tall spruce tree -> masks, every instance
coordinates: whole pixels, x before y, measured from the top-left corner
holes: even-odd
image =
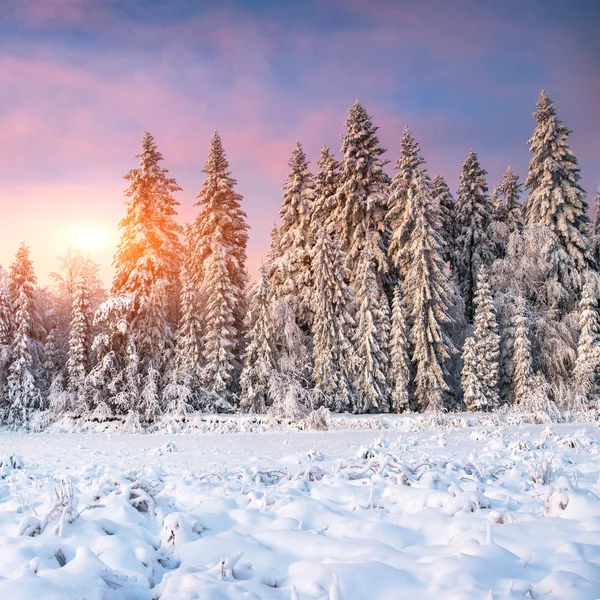
[[[91,351],[91,327],[92,315],[90,311],[90,295],[86,280],[83,274],[76,281],[73,296],[71,326],[69,336],[69,346],[67,360],[67,388],[69,392],[83,395],[86,376],[90,367]]]
[[[120,222],[121,239],[114,258],[115,273],[112,289],[112,296],[130,294],[132,302],[130,320],[130,328],[138,348],[137,357],[142,372],[147,369],[153,357],[145,355],[145,349],[154,354],[153,346],[148,342],[155,334],[147,329],[157,327],[151,313],[158,310],[164,314],[167,321],[160,329],[173,328],[178,302],[178,277],[183,247],[179,238],[182,229],[175,221],[177,202],[172,195],[181,189],[173,178],[168,178],[168,170],[161,166],[163,159],[152,136],[146,132],[142,140],[142,152],[136,156],[140,159],[140,167],[130,170],[124,177],[131,184],[124,194],[128,197],[126,217]],[[156,285],[164,286],[161,298],[151,298]],[[163,307],[156,307],[159,300]]]
[[[591,257],[594,266],[597,271],[600,271],[600,184],[598,184],[595,200],[595,204],[596,216],[590,232],[591,242],[590,240],[591,248]]]
[[[324,229],[319,230],[314,250],[312,267],[314,282],[311,305],[314,317],[312,330],[314,363],[313,378],[315,385],[315,395],[318,404],[326,406],[337,413],[350,410],[353,405],[353,393],[352,384],[356,366],[356,358],[352,338],[354,323],[351,310],[352,296],[347,282],[347,273],[344,265],[345,257],[340,249],[337,240]]]
[[[275,330],[275,322],[272,310],[272,302],[269,279],[266,267],[261,265],[259,273],[259,278],[253,287],[247,321],[246,347],[244,357],[244,367],[240,376],[241,397],[240,408],[247,412],[262,414],[272,402],[269,396],[269,386],[271,377],[276,367],[276,342],[278,334]]]
[[[36,296],[36,288],[37,280],[29,254],[29,248],[23,244],[18,251],[15,260],[10,269],[10,287],[14,309],[15,328],[12,340],[12,349],[8,380],[8,396],[10,404],[10,413],[13,420],[27,422],[32,410],[40,407],[41,399],[39,385],[40,363],[43,347],[41,340],[45,334]]]
[[[237,357],[242,350],[238,342],[242,340],[243,325],[247,310],[246,289],[248,278],[246,267],[246,250],[248,238],[248,229],[246,213],[241,208],[242,196],[235,191],[236,181],[231,175],[227,158],[219,135],[216,130],[212,136],[207,160],[202,172],[206,174],[206,178],[197,196],[196,206],[202,207],[200,213],[190,228],[189,234],[190,256],[190,275],[194,286],[204,294],[211,294],[207,283],[209,260],[214,253],[222,251],[225,257],[232,312],[236,343],[234,353]]]
[[[137,354],[142,362],[143,375],[146,376],[145,371],[151,368],[161,374],[164,368],[169,362],[172,355],[174,335],[173,330],[168,318],[168,308],[166,300],[168,296],[167,289],[170,283],[161,279],[155,282],[152,286],[143,311],[133,323],[137,326],[136,345]]]
[[[215,246],[207,261],[204,282],[206,289],[210,290],[205,311],[205,330],[203,344],[204,372],[204,380],[206,388],[227,402],[231,401],[234,390],[234,377],[237,361],[234,353],[238,342],[234,311],[236,298],[232,290],[233,286],[228,267],[228,257],[224,248]]]
[[[577,357],[574,372],[574,380],[577,391],[583,394],[589,402],[597,396],[600,374],[600,326],[598,314],[598,302],[593,285],[588,282],[583,286],[579,314],[579,337],[577,349]]]
[[[394,291],[392,306],[390,345],[390,372],[392,389],[391,394],[391,406],[393,411],[398,413],[407,411],[410,407],[409,397],[410,373],[409,345],[408,330],[404,314],[400,284],[399,282]]]
[[[471,149],[462,165],[462,169],[456,204],[457,241],[458,263],[458,279],[460,288],[464,298],[466,315],[469,322],[473,321],[474,307],[473,301],[476,289],[477,272],[481,266],[489,266],[493,259],[493,251],[492,244],[488,236],[488,230],[492,215],[492,208],[487,194],[488,188],[485,178],[487,172],[481,168],[476,153]]]
[[[557,117],[554,105],[543,89],[536,105],[537,110],[534,114],[536,125],[533,135],[529,142],[531,156],[525,188],[528,192],[524,207],[526,223],[540,223],[549,228],[558,239],[578,270],[584,269],[589,259],[588,249],[589,243],[587,232],[588,220],[585,193],[580,184],[580,172],[577,159],[568,145],[568,139],[571,132]]]
[[[311,269],[311,243],[310,239],[312,206],[314,199],[314,187],[313,178],[308,168],[308,161],[300,143],[295,142],[289,163],[290,171],[284,186],[283,202],[280,211],[281,223],[279,229],[279,247],[280,259],[273,275],[272,282],[274,297],[287,303],[295,313],[299,325],[305,330],[311,323],[310,311]]]
[[[312,235],[316,240],[317,233],[321,228],[325,228],[332,232],[331,220],[335,218],[336,196],[339,178],[339,164],[332,154],[329,147],[324,146],[321,151],[320,158],[317,164],[319,170],[315,176],[314,185],[314,201],[312,205],[311,221]]]
[[[396,173],[391,182],[390,187],[387,218],[392,229],[389,251],[390,260],[394,266],[400,269],[400,273],[404,277],[410,265],[411,257],[409,252],[411,239],[415,226],[415,198],[417,194],[417,183],[418,177],[425,177],[424,160],[420,154],[420,148],[409,129],[406,125],[401,141],[401,155],[396,164]]]
[[[415,387],[416,401],[420,409],[431,410],[442,410],[445,406],[444,398],[449,389],[447,380],[449,376],[448,368],[449,360],[456,351],[449,334],[458,302],[458,291],[445,272],[445,266],[442,254],[443,243],[439,233],[438,213],[432,207],[430,183],[427,177],[419,176],[417,180],[417,194],[415,198],[415,226],[410,248],[412,260],[404,282],[405,295],[407,304],[410,308],[411,324],[410,338],[413,350],[412,361],[415,366]]]
[[[11,342],[14,331],[14,309],[9,290],[4,281],[0,280],[0,346],[9,346]]]
[[[351,284],[357,279],[358,265],[365,247],[370,246],[380,273],[387,273],[388,267],[386,240],[386,219],[389,178],[383,171],[386,161],[380,158],[385,151],[380,145],[377,135],[378,127],[374,126],[370,117],[358,99],[350,109],[346,123],[347,133],[342,136],[342,158],[338,188],[332,220],[335,230],[339,232],[341,249],[346,253]]]
[[[130,171],[123,177],[131,183],[125,193],[128,198],[126,217],[120,222],[121,238],[113,263],[115,268],[112,290],[113,295],[129,293],[134,295],[136,304],[141,306],[144,300],[148,298],[155,282],[162,279],[167,282],[176,281],[181,253],[181,243],[179,239],[181,228],[174,220],[178,203],[172,195],[181,189],[173,178],[167,176],[168,170],[160,165],[164,158],[159,151],[152,135],[146,132],[142,140],[142,152],[136,156],[140,161],[140,166]]]
[[[493,221],[490,227],[490,237],[493,243],[495,258],[501,258],[505,256],[509,238],[514,232],[522,232],[524,225],[522,209],[520,199],[522,188],[518,176],[509,165],[500,183],[495,187],[490,201],[493,207]]]
[[[195,287],[186,265],[184,264],[181,269],[180,278],[181,291],[180,300],[180,316],[175,343],[174,366],[176,372],[193,390],[199,386],[202,355],[201,341],[202,337],[202,328],[200,318],[199,293]]]
[[[456,204],[450,190],[448,185],[441,175],[436,174],[432,182],[432,198],[440,213],[440,233],[443,243],[442,250],[442,254],[446,263],[450,266],[451,271],[455,276],[457,268],[457,241]]]
[[[12,339],[14,332],[14,309],[12,301],[4,275],[3,270],[0,270],[0,391],[5,390],[9,365],[11,358],[11,351]],[[1,400],[0,405],[1,407],[7,400]]]
[[[355,279],[356,325],[354,331],[354,345],[357,358],[357,367],[355,379],[355,412],[365,413],[372,412],[388,412],[390,396],[389,381],[389,354],[387,346],[390,332],[390,322],[389,305],[377,272],[377,267],[371,248],[367,246],[363,249]]]
[[[480,410],[487,406],[486,399],[483,393],[482,384],[478,372],[478,358],[476,352],[476,342],[475,337],[471,336],[466,339],[463,346],[462,358],[463,364],[461,375],[461,386],[463,390],[463,399],[466,406],[467,410],[472,411]]]
[[[270,242],[269,249],[266,255],[264,265],[270,282],[280,276],[277,272],[282,267],[281,263],[280,234],[280,229],[276,224],[272,224],[270,231]]]
[[[514,340],[512,360],[513,366],[512,370],[513,376],[511,384],[513,404],[520,405],[524,403],[532,392],[534,375],[533,376],[529,320],[526,313],[526,306],[523,299],[518,299],[514,319]]]
[[[520,198],[522,193],[522,186],[519,182],[519,175],[509,166],[504,174],[502,179],[498,187],[501,203],[497,214],[497,218],[506,224],[509,235],[517,231],[519,232],[523,230],[524,223],[523,214],[523,208],[520,202]]]
[[[500,349],[500,337],[498,331],[498,323],[490,285],[488,270],[484,267],[480,267],[477,279],[477,292],[474,300],[475,308],[474,331],[475,343],[476,369],[477,377],[480,383],[482,402],[478,409],[493,410],[499,406],[499,392],[498,388]]]
[[[48,392],[54,380],[61,372],[65,364],[65,355],[60,341],[61,333],[58,323],[55,319],[51,324],[44,346],[39,385],[42,397]],[[41,405],[45,405],[44,401]]]

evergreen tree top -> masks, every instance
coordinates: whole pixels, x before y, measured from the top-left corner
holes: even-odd
[[[545,90],[542,89],[539,97],[536,103],[536,112],[534,115],[538,121],[551,117],[556,115],[556,111],[553,103],[547,94]]]
[[[218,174],[229,175],[229,164],[223,147],[221,138],[217,130],[215,129],[211,138],[209,152],[206,163],[201,172],[208,174]]]
[[[509,165],[498,187],[499,192],[503,198],[503,203],[507,212],[514,210],[517,206],[521,207],[519,201],[522,191],[522,184],[519,183],[519,176]]]
[[[528,176],[525,187],[529,190],[536,190],[543,182],[545,187],[556,183],[559,178],[563,177],[580,192],[584,193],[582,189],[578,184],[580,177],[577,159],[568,146],[568,137],[571,132],[558,118],[554,104],[543,90],[536,104],[537,110],[533,115],[536,120],[536,127],[533,135],[528,142],[532,156],[530,160]],[[541,175],[548,170],[552,173],[552,177],[549,181]],[[544,181],[540,181],[542,177]]]
[[[437,172],[432,181],[432,185],[433,189],[438,190],[443,190],[441,189],[447,190],[448,194],[450,194],[451,195],[449,186],[448,185],[444,178],[438,173]]]
[[[20,246],[16,254],[15,260],[10,267],[10,288],[13,293],[17,293],[20,286],[26,283],[34,287],[37,283],[37,278],[33,267],[33,263],[30,257],[30,248],[23,242]]]
[[[312,175],[309,170],[308,165],[309,164],[301,144],[297,140],[293,147],[291,156],[288,162],[290,171],[283,187],[284,195],[284,201],[280,213],[283,218],[289,203],[298,203],[298,197],[302,196],[307,198],[312,196]],[[299,204],[297,209],[301,210],[308,208]]]
[[[163,159],[151,134],[145,132],[142,141],[142,152],[136,156],[140,161],[139,167],[130,170],[123,177],[131,183],[125,194],[128,198],[126,215],[119,224],[121,239],[114,257],[115,274],[113,280],[113,293],[137,292],[146,295],[154,281],[160,277],[172,281],[176,278],[179,268],[178,264],[181,252],[181,244],[179,238],[182,228],[173,218],[176,214],[176,207],[180,203],[171,195],[181,189],[173,178],[167,176],[168,170],[160,165]]]
[[[348,112],[348,116],[345,122],[347,133],[341,135],[343,141],[342,148],[342,153],[346,161],[352,157],[364,156],[366,154],[377,156],[381,155],[387,151],[380,147],[378,138],[376,134],[379,128],[373,124],[372,120],[366,110],[357,99]]]
[[[197,196],[196,206],[208,206],[212,209],[218,208],[222,210],[226,208],[234,209],[238,216],[246,218],[246,214],[238,207],[243,197],[233,189],[238,184],[229,171],[229,166],[219,133],[215,130],[211,138],[207,160],[202,170],[207,176]],[[238,227],[246,224],[237,223]]]
[[[132,196],[139,195],[148,201],[151,199],[148,195],[149,190],[145,187],[152,182],[156,187],[155,192],[160,190],[163,195],[162,200],[175,205],[180,204],[169,195],[178,191],[182,191],[174,178],[167,177],[168,170],[160,165],[163,160],[163,156],[158,150],[154,137],[148,132],[144,132],[142,140],[142,152],[134,156],[140,159],[139,168],[132,169],[124,175],[124,179],[131,181],[129,188],[125,192],[125,196]],[[174,211],[169,213],[174,215]]]
[[[320,158],[316,163],[320,170],[317,176],[321,175],[330,176],[331,173],[336,171],[339,167],[339,163],[333,155],[329,146],[322,146],[320,153]]]
[[[482,217],[489,218],[486,206],[484,211],[484,205],[487,205],[488,199],[487,195],[488,187],[485,177],[487,171],[481,167],[476,153],[471,149],[462,164],[462,168],[457,196],[457,204],[458,218],[459,223],[463,214],[469,214],[473,211],[480,212]],[[468,216],[469,222],[472,217]],[[478,209],[475,207],[481,205]]]
[[[416,175],[418,170],[425,170],[422,166],[425,162],[424,158],[420,154],[420,146],[412,134],[408,125],[405,125],[401,139],[401,154],[396,165],[396,170],[398,170],[398,176],[407,181],[411,181]]]
[[[441,211],[448,219],[453,218],[455,202],[449,187],[444,178],[437,173],[431,183],[431,191],[433,200],[438,203]],[[448,221],[442,225],[449,228],[449,226],[456,227],[454,221]]]
[[[238,286],[244,287],[248,276],[245,271],[246,249],[249,227],[246,221],[247,214],[241,209],[242,196],[234,189],[238,182],[230,175],[229,166],[220,136],[215,129],[211,138],[207,160],[202,170],[206,177],[197,196],[196,206],[202,207],[189,231],[188,242],[190,249],[190,266],[192,281],[199,286],[205,274],[206,267],[205,263],[218,245],[224,245],[227,249],[228,260],[232,263],[232,276]],[[237,263],[237,267],[233,267],[233,262]]]
[[[485,177],[487,175],[487,171],[481,167],[476,152],[471,149],[462,164],[462,168],[457,196],[457,203],[459,212],[469,206],[471,211],[473,204],[481,203],[486,204],[488,199],[487,197],[488,187]]]

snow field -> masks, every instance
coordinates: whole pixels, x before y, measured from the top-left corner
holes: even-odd
[[[588,600],[600,599],[600,430],[594,425],[562,424],[549,427],[537,425],[436,429],[414,432],[345,431],[216,435],[2,434],[0,447],[0,598],[104,600],[148,599],[179,600],[297,599],[394,600],[405,598],[457,600],[530,598]]]

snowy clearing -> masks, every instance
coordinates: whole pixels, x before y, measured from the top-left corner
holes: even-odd
[[[183,435],[51,434],[0,434],[0,598],[212,600],[267,599],[393,600],[415,598],[464,600],[524,598],[595,600],[600,597],[600,430],[595,424],[573,424],[476,427],[461,429],[439,428],[413,432],[371,430]]]

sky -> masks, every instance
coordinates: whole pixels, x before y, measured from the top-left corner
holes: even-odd
[[[182,223],[196,218],[195,197],[203,181],[202,169],[213,129],[220,132],[251,228],[248,251],[251,276],[268,248],[270,227],[277,219],[290,151],[296,139],[303,144],[313,168],[323,144],[339,153],[348,108],[359,98],[373,118],[393,174],[403,127],[408,124],[419,142],[431,174],[441,173],[456,191],[462,161],[471,147],[478,153],[492,188],[509,164],[525,179],[536,99],[543,88],[555,102],[560,119],[572,130],[571,146],[579,160],[583,184],[592,205],[600,172],[600,5],[597,0],[414,1],[394,0],[37,0],[1,0],[0,15],[0,265],[8,267],[22,241],[29,244],[40,284],[44,284],[69,246],[80,247],[100,263],[103,280],[110,285],[119,221],[125,212],[123,175],[134,166],[144,130],[152,133],[165,159],[163,163],[181,186],[179,219]]]

